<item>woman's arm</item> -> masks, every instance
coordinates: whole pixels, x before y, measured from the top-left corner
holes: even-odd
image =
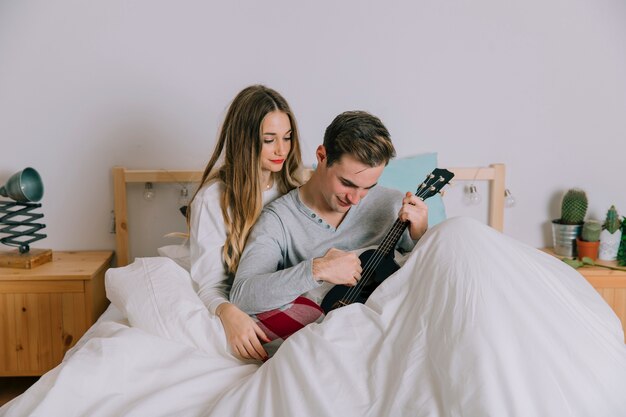
[[[219,202],[223,186],[219,182],[215,182],[199,192],[191,205],[190,232],[191,276],[198,287],[198,294],[200,298],[212,314],[216,314],[216,308],[221,304],[228,301],[228,293],[230,289],[229,277],[225,270],[222,255],[223,246],[226,238],[226,232]]]
[[[229,277],[225,270],[222,254],[223,247],[226,237],[224,222],[219,202],[223,188],[222,183],[216,182],[199,192],[192,204],[190,222],[191,276],[198,286],[198,294],[210,313],[218,316],[223,324],[227,340],[234,354],[245,359],[257,359],[261,360],[267,358],[267,354],[261,345],[260,340],[268,341],[267,337],[254,321],[234,305],[228,302],[228,295],[231,286]]]
[[[236,355],[246,359],[251,359],[264,360],[268,358],[268,354],[261,344],[260,339],[264,342],[271,342],[268,337],[252,318],[238,308],[234,304],[226,302],[219,305],[216,310],[216,314],[220,319],[224,327],[228,343]]]

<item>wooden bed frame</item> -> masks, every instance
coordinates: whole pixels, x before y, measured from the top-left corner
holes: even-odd
[[[114,192],[114,205],[116,244],[117,266],[124,266],[129,264],[129,247],[127,201],[127,183],[200,183],[203,171],[195,170],[132,170],[117,166],[112,169]],[[503,231],[504,211],[505,165],[498,163],[488,167],[466,168],[447,168],[455,174],[454,180],[477,181],[489,181],[489,210],[488,225],[499,231]]]

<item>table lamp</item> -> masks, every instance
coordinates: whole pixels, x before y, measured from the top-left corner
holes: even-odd
[[[47,226],[40,223],[35,223],[35,220],[42,218],[43,214],[31,212],[41,206],[39,202],[43,196],[44,187],[40,176],[35,169],[28,167],[11,176],[4,186],[0,187],[0,195],[15,201],[0,200],[0,243],[10,246],[17,247],[17,250],[0,252],[0,266],[5,267],[31,268],[52,260],[52,251],[48,249],[30,249],[30,244],[46,237],[46,235],[38,232]]]

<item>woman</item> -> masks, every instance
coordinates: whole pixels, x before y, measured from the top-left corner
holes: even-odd
[[[198,294],[211,313],[217,315],[223,324],[227,340],[234,353],[241,358],[262,360],[268,357],[261,343],[270,341],[266,335],[250,317],[228,301],[228,293],[248,235],[259,215],[263,205],[296,187],[300,184],[299,173],[301,158],[296,121],[287,102],[278,92],[261,85],[255,85],[246,88],[237,95],[228,109],[214,152],[205,169],[200,185],[191,202],[188,215],[191,243],[191,276],[198,286]],[[224,161],[218,168],[214,169],[220,158]]]

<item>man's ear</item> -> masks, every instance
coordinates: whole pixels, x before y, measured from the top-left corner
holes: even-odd
[[[316,151],[316,155],[318,164],[319,165],[326,162],[327,159],[326,152],[324,145],[319,145]]]

